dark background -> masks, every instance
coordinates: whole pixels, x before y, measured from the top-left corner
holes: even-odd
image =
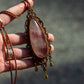
[[[55,37],[55,41],[53,43],[55,50],[53,54],[52,53],[53,58],[54,66],[55,67],[51,68],[48,66],[48,71],[49,79],[46,80],[43,78],[44,74],[41,68],[39,66],[39,71],[38,73],[34,72],[33,68],[24,70],[18,71],[18,75],[17,84],[84,84],[84,0],[34,0],[35,3],[34,4],[33,8],[34,10],[37,14],[44,22],[48,32],[53,33]],[[26,14],[25,12],[20,18],[15,20],[8,25],[7,24],[6,29],[8,33],[12,33],[23,32],[24,30],[24,25]],[[0,0],[0,11],[7,9],[12,6],[13,6],[19,3],[22,0]],[[9,84],[10,80],[10,74],[9,72],[7,73],[0,74],[0,84]],[[22,46],[17,46],[20,47]]]

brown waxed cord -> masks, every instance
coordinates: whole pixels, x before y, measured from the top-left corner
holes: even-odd
[[[24,3],[25,7],[24,8],[23,14],[28,8],[29,6],[30,8],[30,3],[26,0],[20,2]]]
[[[13,52],[12,44],[10,42],[8,35],[5,29],[4,29],[4,27],[0,30],[7,50],[7,54],[8,54],[9,66],[10,66],[10,73],[11,73],[11,84],[13,84],[13,74],[12,74],[12,66],[11,66],[11,60],[10,60],[11,59],[8,50],[9,49],[6,41],[8,40],[9,43],[10,45],[9,45],[11,49],[12,49],[13,55],[15,59],[15,67],[16,67],[16,72],[15,72],[15,80],[14,80],[14,84],[16,84],[16,79],[17,79],[17,63],[16,63],[16,57],[14,56],[14,52]],[[5,33],[5,36],[4,36],[4,33]],[[3,29],[3,31],[2,30]],[[4,33],[3,32],[4,31]],[[5,37],[6,36],[6,37]]]
[[[5,14],[13,18],[18,18],[19,16],[12,13],[8,11],[1,11],[0,14]]]
[[[27,3],[26,5],[25,1],[22,1],[23,4],[24,2],[25,7],[24,8],[23,14],[27,9]]]
[[[17,80],[17,63],[16,63],[16,56],[14,55],[13,47],[12,47],[12,43],[10,42],[10,39],[9,39],[8,35],[4,27],[2,20],[0,19],[1,20],[0,22],[1,22],[1,26],[2,28],[0,30],[2,35],[2,34],[3,40],[5,44],[5,46],[7,50],[8,57],[9,59],[8,59],[9,60],[10,72],[11,73],[11,84],[16,84],[16,80]],[[14,57],[15,60],[15,69],[16,71],[15,71],[15,80],[13,81],[12,65],[11,65],[11,58],[9,53],[8,50],[9,51],[9,46],[12,51],[12,56]],[[16,15],[8,11],[1,11],[0,14],[5,14],[7,15],[10,16],[11,20],[15,18],[18,18],[19,16]],[[5,34],[5,37],[4,34]],[[3,33],[3,32],[5,32]],[[3,30],[3,31],[2,31]],[[13,83],[14,82],[14,83]]]
[[[1,33],[6,47],[7,48],[7,52],[9,59],[10,57],[8,51],[7,43],[6,42],[3,31],[2,30],[1,28]],[[9,60],[10,71],[11,77],[11,84],[13,84],[13,79],[12,68],[10,58]]]
[[[11,56],[14,56],[15,62],[15,70],[16,68],[15,77],[14,84],[16,84],[17,74],[17,69],[16,56],[14,54],[13,48],[8,36],[7,32],[6,31],[4,27],[3,29],[6,35],[7,40],[9,41],[10,47],[12,50],[13,55]],[[7,50],[8,50],[8,49],[7,48]]]

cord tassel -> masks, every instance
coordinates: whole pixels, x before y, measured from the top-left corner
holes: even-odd
[[[48,79],[47,71],[44,72],[45,74],[44,78],[47,79]]]

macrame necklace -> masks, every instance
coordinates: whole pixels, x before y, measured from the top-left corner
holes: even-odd
[[[47,64],[48,58],[50,62],[50,66],[53,66],[51,54],[51,49],[50,42],[48,38],[48,33],[47,35],[46,28],[45,29],[44,24],[42,20],[38,17],[37,16],[36,14],[31,7],[28,1],[26,0],[24,2],[24,3],[27,7],[26,6],[28,14],[27,13],[27,17],[26,15],[27,19],[25,23],[25,33],[27,44],[27,46],[26,46],[31,52],[32,57],[35,65],[35,71],[38,71],[37,65],[40,64],[43,69],[43,70],[45,74],[44,78],[48,79],[46,78],[48,78],[47,71]],[[29,5],[26,5],[27,4]]]

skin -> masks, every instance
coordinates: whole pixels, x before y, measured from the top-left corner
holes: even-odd
[[[29,54],[28,50],[29,51],[28,49],[24,48],[13,48],[14,52],[15,57],[16,55],[17,69],[19,70],[29,68],[34,67],[34,65],[33,61],[31,57],[33,57]],[[1,33],[0,35],[0,73],[6,72],[9,71],[9,66],[10,68],[9,63],[8,59],[7,61],[7,56],[4,49],[4,44]],[[25,39],[23,38],[25,38],[24,33],[17,33],[13,34],[8,34],[10,40],[13,46],[24,44],[26,43]],[[23,14],[25,5],[23,4],[25,3],[21,3],[17,5],[8,9],[7,11],[9,11],[15,14],[15,15],[19,15]],[[0,14],[0,18],[3,22],[4,25],[6,25],[10,23],[13,19],[11,19],[8,15],[2,14]],[[49,33],[48,36],[48,37],[51,43],[52,42],[54,41],[54,36],[53,35]],[[12,58],[11,63],[13,70],[15,70],[15,62]],[[52,44],[51,46],[51,52],[55,51],[54,50],[54,48]],[[33,1],[31,0],[27,0],[30,2],[31,6],[33,6]],[[25,58],[27,59],[24,59]]]

